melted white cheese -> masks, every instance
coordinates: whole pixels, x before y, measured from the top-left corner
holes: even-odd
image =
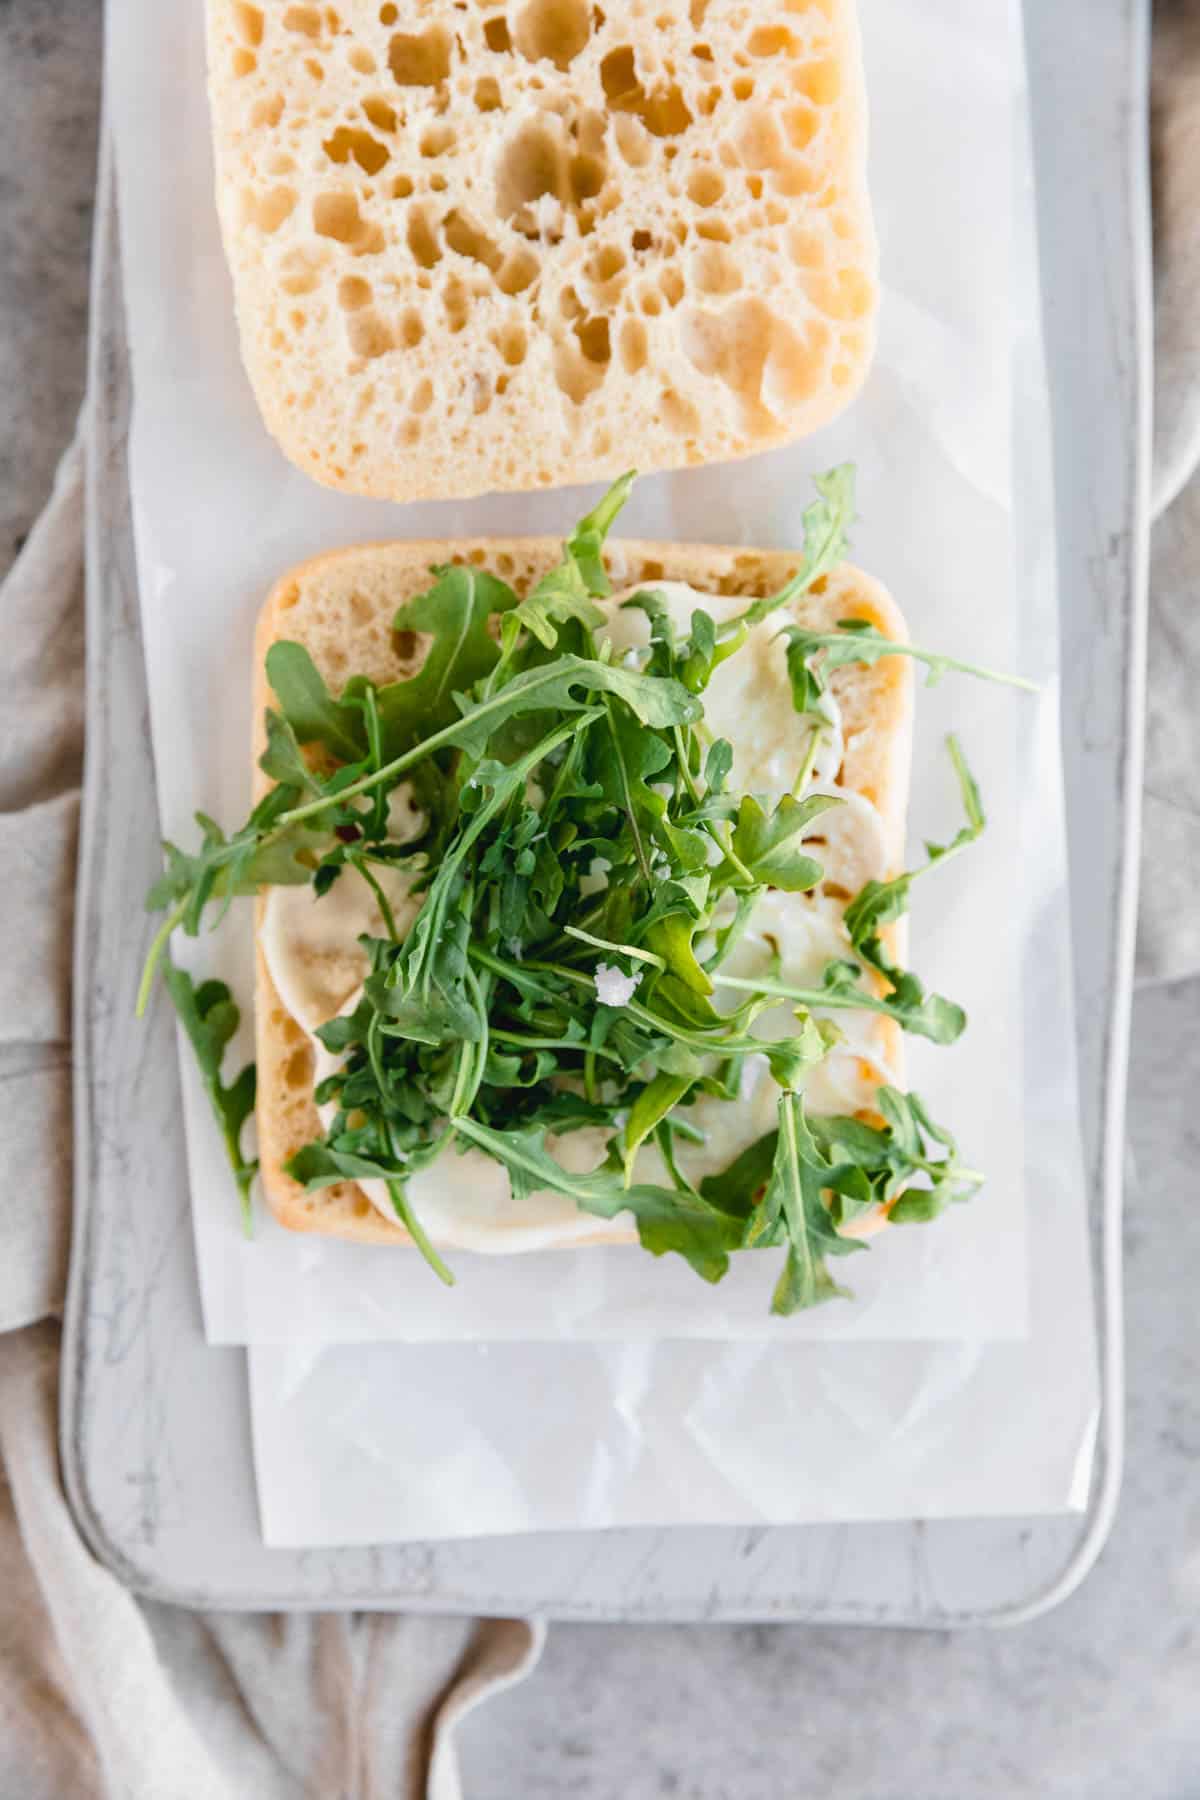
[[[308,887],[269,890],[259,931],[263,952],[281,1002],[307,1032],[355,1004],[367,964],[356,938],[385,933],[375,895],[355,871],[349,868],[320,901]],[[505,1168],[479,1151],[451,1152],[408,1182],[408,1198],[432,1241],[439,1246],[497,1253],[570,1246],[584,1239],[628,1236],[631,1214],[606,1221],[581,1212],[569,1198],[546,1190],[514,1201]],[[791,790],[808,748],[810,726],[796,717],[778,621],[769,619],[754,629],[744,647],[717,669],[704,695],[706,727],[733,747],[732,786],[774,802]],[[790,986],[815,987],[828,960],[849,954],[839,899],[770,892],[758,902],[749,928],[725,965],[725,973],[751,979],[770,971]],[[805,842],[847,893],[888,872],[887,847],[879,814],[864,798],[831,785],[844,755],[840,720],[832,700],[815,770],[818,791],[835,792],[843,804],[814,820]],[[776,1124],[778,1092],[764,1055],[745,1059],[739,1105],[703,1095],[688,1111],[688,1120],[708,1135],[704,1146],[679,1146],[680,1163],[695,1182],[719,1170]],[[847,1113],[869,1107],[878,1083],[895,1079],[872,1046],[873,1014],[840,1011],[836,1019],[844,1038],[808,1076],[805,1101],[814,1114]],[[692,611],[701,606],[718,624],[746,607],[744,598],[705,595],[683,583],[649,583],[665,598],[678,634],[689,630]],[[649,642],[649,622],[640,610],[614,611],[607,631],[615,651],[634,667]],[[567,1169],[589,1171],[604,1158],[605,1132],[589,1128],[550,1142],[555,1154]],[[376,867],[403,936],[420,907],[405,875]],[[393,796],[389,820],[394,837],[416,837],[424,823],[405,785]],[[760,1015],[751,1029],[766,1040],[795,1034],[794,1008],[785,1003]],[[668,1179],[661,1157],[652,1145],[638,1155],[635,1178],[652,1182]],[[392,1223],[397,1217],[384,1182],[359,1182],[364,1195]],[[339,1063],[315,1040],[317,1084]],[[744,992],[718,988],[717,1004],[735,1007]],[[336,1108],[319,1108],[326,1129]],[[869,1219],[854,1227],[858,1235],[874,1227]],[[603,869],[597,866],[593,885],[603,887]]]
[[[406,1186],[413,1211],[433,1243],[443,1248],[501,1254],[567,1247],[584,1239],[625,1238],[633,1227],[632,1215],[623,1214],[610,1221],[582,1212],[569,1197],[547,1189],[518,1200],[511,1193],[507,1171],[492,1158],[473,1148],[460,1154],[452,1148],[433,1167],[416,1173]],[[573,1173],[591,1172],[605,1157],[607,1132],[589,1128],[547,1142],[560,1164]],[[366,1198],[392,1224],[399,1222],[386,1183],[368,1179],[356,1183]],[[314,1087],[340,1067],[340,1060],[315,1039]],[[329,1129],[338,1107],[328,1102],[317,1109],[323,1129]],[[353,1010],[359,995],[354,993],[343,1010]]]
[[[286,1010],[308,1033],[335,1016],[364,980],[368,961],[357,940],[362,936],[383,937],[388,933],[374,890],[355,868],[347,865],[326,895],[318,897],[311,885],[272,887],[267,892],[258,937],[273,983]],[[389,903],[400,936],[409,929],[421,902],[410,893],[414,876],[377,863],[372,870]]]
[[[826,899],[774,892],[764,895],[756,907],[748,930],[725,964],[722,972],[748,980],[768,975],[792,987],[818,987],[826,962],[849,954],[839,905]],[[743,1065],[740,1099],[737,1105],[704,1095],[687,1110],[688,1121],[708,1134],[704,1146],[680,1146],[679,1161],[693,1182],[719,1171],[756,1140],[776,1127],[778,1091],[765,1056],[749,1056]],[[813,1115],[846,1114],[869,1108],[878,1084],[896,1079],[873,1046],[873,1016],[870,1012],[838,1012],[835,1019],[844,1037],[807,1076],[804,1102]],[[751,1027],[752,1035],[775,1041],[796,1034],[795,1007],[785,1002],[759,1015]],[[645,1179],[664,1179],[665,1171],[652,1149],[639,1158],[638,1175]],[[746,997],[745,991],[717,988],[716,1004],[730,1010]],[[822,1008],[812,1009],[819,1016],[835,1017]]]
[[[787,641],[780,635],[786,616],[770,616],[752,629],[744,646],[715,669],[703,696],[705,724],[714,737],[726,737],[734,749],[730,788],[778,799],[791,790],[807,752],[814,721],[797,718],[786,663]],[[649,648],[651,623],[640,608],[622,608],[622,603],[640,591],[651,591],[663,599],[678,638],[688,634],[693,611],[705,610],[718,626],[744,611],[749,603],[745,596],[708,596],[683,582],[647,582],[614,595],[604,632],[618,654]],[[843,760],[842,728],[836,700],[828,693],[814,773],[819,781],[833,781]]]

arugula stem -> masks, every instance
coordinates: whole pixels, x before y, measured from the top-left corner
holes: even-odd
[[[690,767],[689,748],[684,736],[683,728],[677,725],[671,728],[676,749],[677,765],[693,805],[700,806],[703,800],[702,794]]]
[[[145,1014],[159,960],[172,933],[182,921],[188,908],[189,900],[186,896],[164,919],[155,934],[148,951],[143,968],[135,1004],[135,1017],[140,1020]]]
[[[806,755],[792,789],[792,795],[799,800],[811,777],[819,747],[822,731],[820,726],[813,728]]]
[[[737,1056],[770,1051],[771,1040],[747,1039],[731,1040],[727,1038],[705,1036],[700,1030],[691,1030],[666,1019],[638,1001],[630,999],[624,1008],[630,1015],[656,1032],[704,1053]],[[530,960],[524,967],[557,975],[579,987],[594,989],[594,979],[561,965]],[[731,1021],[724,1018],[720,1028],[727,1029]],[[712,1026],[709,1031],[716,1031],[718,1027]]]
[[[684,1176],[677,1163],[674,1141],[676,1130],[675,1124],[668,1115],[656,1128],[653,1136],[676,1190],[697,1201],[701,1199],[692,1183]]]
[[[741,860],[733,848],[731,832],[728,838],[724,837],[716,823],[707,821],[709,834],[736,871],[750,887],[761,888],[762,884],[758,882],[752,872]]]
[[[391,780],[408,768],[428,758],[432,752],[451,744],[467,721],[461,718],[424,739],[412,749],[339,791],[283,813],[275,830],[263,840],[264,846],[281,836],[284,828],[315,816],[370,790],[382,782]],[[575,734],[588,719],[598,716],[600,708],[580,708],[562,733],[555,735],[555,743]],[[481,717],[507,703],[502,690],[498,695],[474,708],[469,716],[472,727],[476,728]]]
[[[545,818],[552,817],[558,806],[562,790],[566,783],[572,776],[580,758],[585,740],[584,734],[580,733],[572,741],[559,769],[556,774],[554,783],[546,800],[543,810]]]
[[[787,1001],[810,1008],[819,1007],[829,1010],[869,1010],[889,1015],[891,1010],[888,1003],[864,992],[858,997],[842,992],[833,992],[818,988],[793,987],[773,980],[768,977],[753,979],[721,975],[708,968],[715,987],[725,987]]]
[[[366,1046],[369,1062],[382,1094],[387,1094],[387,1080],[382,1058],[380,1039],[382,1034],[382,1017],[377,1011],[372,1017],[367,1031]]]
[[[653,877],[633,803],[628,774],[620,742],[616,731],[610,698],[604,695],[604,706],[615,759],[625,800],[624,808],[629,825],[636,857],[647,885],[652,885]]]
[[[571,925],[564,925],[563,932],[567,935],[598,949],[622,956],[647,964],[665,972],[667,968],[666,960],[654,953],[628,944],[611,942]]]
[[[500,1028],[491,1028],[490,1035],[496,1042],[509,1044],[522,1049],[531,1050],[541,1049],[552,1050],[585,1050],[585,1060],[593,1060],[598,1056],[615,1063],[620,1063],[621,1057],[603,1047],[585,1047],[582,1043],[572,1044],[563,1038],[529,1036]]]
[[[455,1276],[437,1252],[412,1208],[407,1196],[404,1183],[398,1180],[388,1180],[386,1184],[394,1209],[419,1251],[437,1276],[447,1286],[455,1286]]]
[[[930,671],[927,685],[933,685],[943,672],[953,671],[996,684],[1032,693],[1040,692],[1039,684],[1031,679],[998,671],[956,658],[928,652],[910,644],[882,640],[878,634],[867,637],[862,661],[874,660],[886,656],[906,656],[925,665]],[[841,630],[828,633],[805,633],[804,638],[810,658],[826,648],[844,650],[848,641],[854,643],[854,634]]]
[[[716,629],[718,641],[729,637],[740,628],[752,628],[776,610],[788,605],[809,590],[813,584],[842,554],[846,521],[835,511],[828,519],[825,536],[817,546],[810,547],[806,537],[804,564],[776,595],[757,600],[741,613],[726,621]]]
[[[596,1059],[598,1052],[594,1047],[590,1047],[585,1054],[584,1065],[584,1076],[585,1098],[593,1105],[597,1104],[599,1099],[599,1091],[597,1078]],[[620,1060],[614,1057],[610,1060]]]
[[[744,935],[763,890],[760,886],[751,892],[738,894],[736,898],[736,909],[734,917],[718,936],[717,946],[713,954],[702,966],[710,977],[721,967]]]
[[[370,871],[365,858],[352,857],[351,862],[371,888],[374,894],[390,940],[399,943],[400,937],[392,908],[380,882]]]
[[[488,997],[484,992],[478,979],[468,963],[464,969],[464,977],[475,1003],[480,1023],[480,1037],[474,1048],[472,1080],[468,1090],[460,1096],[457,1091],[451,1109],[453,1113],[470,1109],[476,1098],[483,1079],[490,1039],[490,1026],[488,1012]]]

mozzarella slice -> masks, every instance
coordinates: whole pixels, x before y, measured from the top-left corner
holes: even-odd
[[[410,1206],[432,1242],[442,1248],[501,1254],[566,1247],[585,1239],[620,1239],[627,1236],[634,1222],[627,1212],[610,1221],[582,1212],[569,1197],[545,1189],[518,1200],[511,1193],[507,1170],[493,1159],[472,1148],[460,1154],[452,1148],[432,1167],[415,1174],[406,1186]],[[548,1140],[548,1146],[566,1171],[588,1173],[604,1159],[607,1133],[593,1127]],[[386,1182],[364,1178],[356,1184],[377,1211],[393,1225],[399,1222]],[[341,1059],[315,1040],[314,1087],[339,1068]],[[328,1131],[338,1110],[336,1104],[327,1102],[317,1108],[323,1130]],[[355,992],[342,1010],[351,1012],[359,996]]]
[[[387,929],[374,890],[355,868],[347,865],[327,893],[319,898],[311,885],[269,888],[259,929],[259,940],[272,981],[283,1005],[294,1020],[310,1032],[340,1012],[348,996],[362,985],[368,962],[358,942],[360,936],[386,937]],[[415,917],[421,901],[410,892],[415,875],[378,863],[372,870],[390,905],[398,931],[403,935]]]
[[[730,787],[777,800],[791,790],[808,751],[813,722],[796,714],[786,660],[787,642],[781,635],[785,619],[770,616],[752,629],[744,646],[715,669],[703,696],[705,725],[714,737],[725,737],[734,748]],[[662,597],[678,637],[689,632],[693,611],[704,610],[718,626],[746,610],[745,596],[712,596],[679,582],[648,582],[615,595],[604,632],[618,654],[644,651],[650,644],[650,622],[640,608],[623,608],[622,603],[638,592],[650,591]],[[832,694],[824,696],[824,727],[813,770],[817,779],[833,781],[842,763],[843,747],[840,713]]]

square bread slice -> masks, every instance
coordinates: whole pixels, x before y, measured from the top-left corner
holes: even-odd
[[[538,0],[401,0],[298,4],[282,0],[206,0],[217,200],[247,368],[265,423],[293,462],[331,487],[398,500],[524,490],[739,457],[811,433],[843,409],[861,385],[873,351],[878,260],[866,186],[866,110],[854,0]]]
[[[279,639],[302,643],[334,692],[356,673],[381,684],[412,675],[419,665],[419,645],[391,625],[397,608],[428,586],[431,565],[466,561],[499,574],[523,596],[561,557],[560,539],[528,538],[504,540],[392,542],[327,552],[289,571],[274,586],[259,616],[254,653],[254,729],[255,799],[271,785],[257,765],[265,745],[264,713],[275,702],[264,673],[267,650]],[[282,1167],[299,1148],[321,1135],[313,1094],[313,1056],[307,1037],[281,1004],[260,947],[256,960],[257,1121],[263,1188],[278,1220],[288,1228],[377,1243],[409,1243],[408,1233],[383,1217],[352,1183],[308,1194]],[[858,665],[834,671],[829,681],[842,713],[845,753],[838,783],[872,802],[881,817],[893,871],[902,863],[910,768],[913,679],[908,657],[886,657],[873,666]],[[778,592],[799,565],[795,552],[620,541],[608,544],[604,559],[615,589],[664,581],[687,582],[702,592],[755,598]],[[876,581],[850,565],[841,565],[793,606],[790,616],[813,629],[831,630],[846,618],[866,619],[895,641],[907,641],[906,623],[892,598]],[[900,1070],[901,1036],[891,1019],[874,1020],[871,1041],[885,1065]],[[898,956],[903,942],[903,920],[885,933]]]

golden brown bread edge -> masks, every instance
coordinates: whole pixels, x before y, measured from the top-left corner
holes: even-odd
[[[265,655],[274,641],[301,642],[335,692],[354,673],[382,683],[409,676],[421,665],[421,641],[391,628],[396,608],[429,586],[432,565],[458,561],[488,568],[523,593],[562,556],[559,538],[390,542],[361,545],[325,553],[291,569],[273,587],[258,618],[254,654],[254,774],[256,800],[271,785],[257,765],[265,744],[264,713],[274,702],[265,675]],[[260,947],[256,946],[257,1121],[263,1186],[273,1214],[284,1227],[369,1243],[410,1243],[409,1233],[385,1219],[354,1184],[340,1184],[310,1195],[283,1170],[290,1155],[321,1134],[312,1091],[313,1058],[308,1039],[280,1002]],[[892,866],[899,868],[903,853],[911,748],[913,676],[909,658],[890,657],[834,672],[830,683],[842,710],[846,745],[841,784],[872,801],[884,821]],[[778,591],[799,565],[797,552],[628,541],[610,542],[604,558],[615,589],[662,580],[687,582],[703,592],[759,597]],[[845,618],[866,619],[895,641],[908,641],[904,618],[884,587],[864,573],[845,563],[821,580],[789,610],[794,619],[816,629],[832,629]],[[874,1022],[878,1054],[895,1069],[902,1036],[891,1019]],[[614,1242],[600,1234],[574,1243]]]

